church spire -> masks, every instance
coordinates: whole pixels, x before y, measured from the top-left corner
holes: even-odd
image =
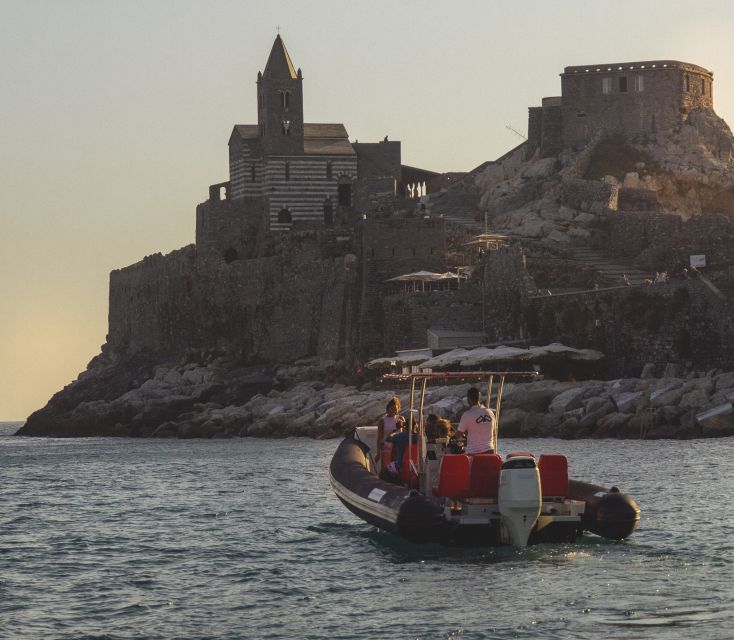
[[[291,59],[280,35],[278,33],[272,47],[263,75],[272,77],[289,78],[294,80],[298,77]]]
[[[296,71],[279,33],[273,44],[264,72],[258,75],[257,85],[258,89],[258,113],[259,135],[265,153],[291,155],[303,153],[304,131],[302,77],[300,70]]]

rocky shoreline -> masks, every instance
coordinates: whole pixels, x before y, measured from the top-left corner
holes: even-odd
[[[194,362],[172,366],[154,366],[139,362],[108,366],[98,363],[51,399],[47,406],[33,414],[17,434],[48,437],[80,437],[97,436],[181,438],[286,437],[296,436],[322,439],[342,436],[355,426],[375,423],[383,413],[387,398],[396,392],[407,407],[410,391],[376,383],[357,386],[338,383],[339,373],[315,362],[280,368],[267,374],[233,368],[229,363],[215,361],[205,364]],[[505,437],[610,438],[702,438],[734,435],[734,372],[713,372],[677,377],[562,382],[548,379],[506,384],[501,420],[501,434]],[[429,388],[425,410],[455,421],[462,407],[468,383]]]

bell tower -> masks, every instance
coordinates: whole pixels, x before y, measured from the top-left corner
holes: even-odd
[[[280,35],[277,34],[264,70],[258,73],[257,86],[259,136],[265,153],[294,155],[303,154],[304,148],[303,142],[304,134],[302,81],[301,70],[296,71]]]

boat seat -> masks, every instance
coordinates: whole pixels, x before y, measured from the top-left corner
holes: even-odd
[[[472,456],[471,465],[469,495],[470,498],[496,498],[498,494],[500,473],[502,469],[502,460],[500,456],[496,454],[477,454]]]
[[[439,481],[438,485],[433,487],[434,496],[456,498],[463,498],[468,497],[470,486],[470,470],[471,464],[469,456],[465,454],[445,454],[441,461],[439,473]]]
[[[538,466],[541,484],[541,488],[542,496],[550,498],[565,498],[568,494],[568,465],[566,456],[561,454],[542,454],[539,459]]]
[[[508,454],[507,453],[506,459],[510,459],[514,457],[528,457],[535,458],[534,454],[529,452],[513,452]]]

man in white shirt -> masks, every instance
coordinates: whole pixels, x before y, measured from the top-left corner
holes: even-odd
[[[494,414],[487,408],[479,404],[480,395],[478,389],[474,387],[470,387],[467,392],[468,409],[462,414],[457,431],[462,432],[466,437],[466,454],[494,453],[494,441],[495,419]]]

